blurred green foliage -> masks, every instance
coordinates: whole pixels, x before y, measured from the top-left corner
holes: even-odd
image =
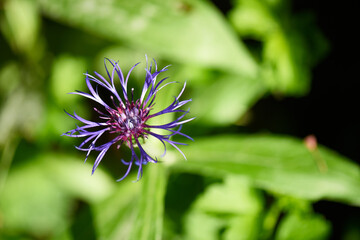
[[[108,0],[6,0],[0,4],[0,239],[227,239],[326,239],[331,236],[331,223],[313,210],[312,203],[324,199],[360,206],[360,169],[356,164],[321,146],[314,150],[308,149],[302,141],[287,136],[230,134],[211,136],[212,129],[235,125],[246,124],[246,116],[253,104],[267,94],[282,96],[303,96],[309,91],[311,68],[322,58],[329,46],[309,14],[292,15],[290,0],[234,0],[227,16],[223,16],[211,1],[199,0],[142,1]],[[114,182],[125,171],[119,159],[129,157],[129,151],[112,149],[91,177],[91,158],[83,165],[84,155],[73,148],[78,141],[61,137],[62,133],[74,127],[75,123],[63,113],[63,108],[89,118],[93,117],[89,102],[65,93],[86,89],[83,72],[95,70],[103,74],[103,58],[107,57],[117,60],[125,72],[138,61],[144,62],[146,54],[155,58],[160,66],[172,64],[168,74],[173,81],[187,81],[186,97],[192,98],[191,113],[197,119],[183,129],[196,140],[183,149],[189,160],[184,162],[181,155],[170,149],[160,163],[147,165],[141,182],[133,183],[134,175],[119,183]],[[158,96],[157,107],[165,106],[171,100],[178,85]],[[130,85],[140,86],[144,76],[135,70]],[[155,153],[159,152],[159,146],[150,142],[145,146]],[[246,43],[248,39],[255,41],[255,45]],[[325,163],[327,168],[321,168],[319,163]]]

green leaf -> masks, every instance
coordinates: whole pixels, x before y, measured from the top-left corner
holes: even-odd
[[[271,91],[285,93],[291,95],[302,95],[308,92],[310,85],[311,76],[310,75],[310,65],[308,59],[310,53],[306,51],[305,43],[300,34],[292,30],[290,31],[277,31],[270,35],[264,45],[263,58],[264,58],[263,69],[263,77]]]
[[[139,203],[139,199],[141,192],[141,184],[132,182],[127,178],[120,183],[112,194],[108,198],[101,202],[95,203],[92,207],[94,215],[94,222],[96,227],[97,237],[100,239],[129,239],[130,232],[132,228],[135,217],[137,213],[137,208]]]
[[[19,132],[28,137],[33,137],[40,122],[43,115],[43,100],[39,92],[31,90],[27,86],[23,85],[24,86],[18,86],[9,96],[4,102],[0,111],[0,145],[4,144],[5,141],[15,132]]]
[[[231,240],[232,239],[258,239],[260,230],[260,223],[259,218],[262,208],[263,202],[260,194],[253,187],[248,180],[242,177],[234,176],[227,176],[223,183],[215,183],[206,188],[205,192],[197,198],[190,211],[186,216],[185,221],[185,233],[187,239],[217,239],[221,234],[221,239]],[[224,231],[220,232],[222,228]]]
[[[136,48],[141,48],[146,52],[151,51],[172,59],[184,62],[219,68],[255,77],[258,70],[257,65],[242,43],[237,38],[235,34],[220,13],[208,1],[180,1],[176,0],[166,1],[155,0],[147,1],[136,0],[130,1],[125,0],[117,1],[79,0],[75,1],[63,0],[56,1],[48,0],[37,0],[47,16],[60,21],[64,21],[71,25],[76,26],[116,41],[124,41]]]
[[[74,203],[74,197],[90,203],[96,203],[102,201],[112,193],[115,182],[106,175],[99,168],[93,176],[91,176],[91,164],[84,164],[82,159],[76,158],[72,156],[58,153],[43,153],[42,155],[30,157],[26,163],[14,166],[9,173],[0,198],[0,213],[2,224],[7,231],[15,231],[28,233],[40,237],[57,235],[68,228],[69,214]]]
[[[93,205],[94,217],[99,239],[134,239],[138,240],[145,239],[161,239],[163,224],[164,199],[166,184],[166,173],[163,164],[150,164],[146,166],[143,178],[138,182],[130,181],[133,176],[129,176],[121,182],[113,194],[103,201]]]
[[[42,47],[35,42],[38,41],[38,35],[40,27],[40,19],[39,10],[36,3],[31,0],[13,0],[9,1],[5,1],[4,8],[5,17],[5,21],[1,23],[1,28],[3,26],[4,34],[15,51],[26,52],[31,58],[35,58],[32,54],[36,55],[41,50],[38,48],[36,52],[33,50],[37,47]]]
[[[55,61],[52,66],[52,72],[50,80],[50,90],[57,103],[61,105],[70,105],[75,98],[71,98],[65,93],[75,92],[73,91],[82,89],[85,84],[85,77],[83,74],[86,70],[86,63],[84,59],[75,57],[68,55],[60,55]]]
[[[190,240],[218,240],[218,235],[221,229],[225,225],[225,221],[218,217],[210,215],[200,211],[193,210],[187,214],[184,221],[185,235],[185,239]]]
[[[260,135],[256,136],[236,135],[226,135],[200,139],[196,139],[195,143],[188,146],[185,151],[188,157],[188,162],[180,161],[175,164],[173,168],[185,171],[221,177],[225,177],[229,174],[234,174],[246,177],[252,181],[259,187],[272,192],[278,193],[311,200],[328,199],[350,203],[356,205],[360,205],[360,190],[359,186],[360,178],[360,170],[358,166],[347,159],[323,147],[319,147],[314,153],[307,149],[302,141],[293,138],[282,136]],[[318,164],[321,162],[326,164],[326,171],[319,169]]]
[[[254,36],[258,39],[262,39],[270,33],[280,27],[275,14],[272,13],[272,9],[270,4],[265,1],[254,0],[250,1],[242,0],[237,0],[234,8],[230,11],[229,18],[230,21],[236,30],[243,36]]]
[[[71,209],[71,200],[67,194],[63,191],[59,191],[59,189],[53,182],[49,180],[46,174],[46,169],[41,161],[35,160],[17,167],[12,168],[9,174],[0,199],[0,213],[2,224],[2,229],[11,232],[23,232],[31,234],[39,238],[50,235],[66,227],[69,213]]]
[[[20,75],[21,70],[21,66],[15,62],[11,61],[8,61],[0,70],[0,98],[2,102],[12,93],[19,83],[21,74]],[[10,78],[13,81],[9,81]]]
[[[139,198],[139,203],[137,207],[137,213],[134,220],[132,224],[133,228],[129,239],[140,240],[144,240],[161,239],[162,235],[163,225],[164,203],[165,190],[166,186],[166,180],[167,178],[165,169],[162,164],[149,164],[145,173],[140,183],[142,184],[141,194]]]
[[[323,217],[319,215],[309,214],[302,214],[295,212],[286,216],[281,222],[275,238],[277,240],[287,240],[298,239],[319,240],[326,239],[329,234],[330,230],[330,223],[326,221]]]
[[[206,190],[196,201],[193,207],[202,211],[207,212],[222,214],[255,214],[261,211],[262,207],[262,203],[260,194],[252,187],[246,179],[235,176],[230,176],[226,178],[224,183],[218,183],[210,185]]]
[[[225,178],[224,183],[218,183],[210,185],[206,190],[196,201],[193,206],[193,209],[200,211],[219,218],[225,223],[222,227],[225,228],[224,235],[224,239],[228,240],[235,239],[259,239],[260,225],[259,216],[263,206],[263,202],[261,196],[258,191],[255,190],[248,180],[242,177],[234,176],[229,176]],[[196,226],[193,230],[197,231]]]
[[[56,153],[49,153],[47,154],[43,154],[39,157],[39,161],[42,161],[46,169],[45,175],[47,175],[48,179],[55,183],[59,189],[61,189],[72,197],[81,199],[89,203],[99,202],[107,198],[112,193],[115,186],[115,180],[111,179],[102,169],[98,168],[95,173],[91,175],[92,164],[88,162],[84,164],[84,159],[65,154]]]
[[[215,82],[203,87],[194,89],[193,98],[194,100],[191,106],[191,112],[196,113],[197,120],[204,124],[219,125],[225,125],[232,124],[239,120],[254,103],[264,94],[266,90],[262,82],[257,79],[248,78],[238,75],[224,75],[226,74],[216,77]]]
[[[320,30],[316,26],[314,17],[309,13],[292,14],[290,4],[285,1],[271,1],[253,0],[251,1],[237,0],[234,8],[230,13],[230,20],[232,24],[241,36],[259,41],[263,46],[260,51],[255,52],[261,62],[262,78],[272,92],[296,96],[303,95],[309,91],[311,76],[311,69],[325,53],[328,47],[327,42],[322,35]]]
[[[256,240],[260,238],[261,223],[259,220],[259,215],[249,214],[245,215],[239,215],[229,220],[228,227],[225,232],[224,235],[224,239],[227,240]]]

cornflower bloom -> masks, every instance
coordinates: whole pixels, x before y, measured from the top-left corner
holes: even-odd
[[[156,79],[159,74],[166,71],[167,66],[158,71],[156,62],[154,59],[154,70],[151,64],[145,68],[146,74],[145,79],[140,98],[134,101],[133,96],[134,89],[131,89],[131,99],[129,99],[127,86],[131,71],[140,63],[135,64],[130,70],[125,78],[117,62],[109,59],[105,58],[104,63],[107,75],[110,81],[95,71],[94,76],[86,73],[86,83],[90,93],[78,91],[72,93],[88,98],[102,106],[101,110],[94,108],[94,110],[98,116],[98,120],[92,121],[83,118],[74,113],[73,115],[64,111],[71,117],[85,124],[62,134],[71,137],[80,137],[85,139],[80,145],[75,147],[79,150],[87,152],[85,162],[92,150],[100,152],[96,159],[92,169],[92,175],[106,153],[112,145],[116,144],[118,149],[123,144],[127,145],[131,151],[131,157],[130,161],[121,160],[123,164],[127,166],[127,170],[123,177],[116,181],[121,181],[128,175],[134,163],[138,166],[137,181],[142,177],[143,166],[150,162],[154,163],[158,162],[157,158],[149,155],[142,146],[139,139],[146,140],[149,136],[153,136],[163,144],[164,150],[162,157],[166,154],[166,147],[165,142],[171,145],[181,153],[186,158],[177,145],[187,145],[183,143],[174,141],[169,138],[175,135],[181,135],[189,139],[194,140],[185,134],[180,132],[183,124],[194,119],[182,120],[189,111],[180,110],[179,108],[192,100],[178,101],[185,89],[187,83],[184,83],[183,87],[178,96],[164,109],[154,113],[152,112],[157,93],[164,87],[174,82],[163,83],[168,78],[165,78],[157,82]],[[174,120],[165,124],[157,125],[149,125],[148,120],[156,117],[160,117],[165,114],[178,112],[183,113]],[[100,96],[97,88],[102,87],[110,96],[111,104],[106,103]],[[110,133],[112,140],[103,144],[95,144],[105,133]],[[115,78],[118,78],[121,86],[119,94],[115,87]],[[106,67],[106,60],[112,65],[112,72]],[[156,133],[156,129],[163,129],[166,134]]]

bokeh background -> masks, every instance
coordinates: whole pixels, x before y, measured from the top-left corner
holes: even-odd
[[[360,178],[358,140],[360,132],[358,110],[358,77],[359,53],[358,20],[359,2],[354,0],[338,2],[274,0],[194,0],[144,1],[105,0],[4,0],[0,4],[0,239],[226,239],[360,239]],[[122,182],[115,182],[126,171],[120,160],[130,157],[127,149],[111,149],[92,176],[91,171],[95,153],[84,163],[84,154],[73,147],[80,142],[60,135],[79,124],[64,114],[64,110],[97,120],[92,103],[77,96],[66,94],[75,90],[87,91],[83,73],[97,71],[104,74],[104,56],[116,60],[126,73],[136,62],[143,62],[132,74],[131,84],[138,90],[144,80],[145,54],[155,59],[160,67],[172,64],[163,76],[188,85],[183,98],[192,98],[190,117],[197,118],[182,129],[196,140],[181,148],[189,160],[184,160],[179,153],[170,149],[160,163],[147,165],[142,179],[134,184],[136,170]],[[158,98],[158,105],[163,106],[170,103],[180,88],[180,84],[171,87]],[[149,145],[150,149],[157,153],[157,145]]]

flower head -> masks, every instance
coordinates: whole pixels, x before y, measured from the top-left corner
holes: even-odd
[[[134,163],[138,168],[137,180],[141,179],[143,166],[149,162],[157,163],[157,158],[149,155],[144,149],[140,140],[146,140],[149,136],[156,137],[164,146],[164,156],[166,152],[165,142],[171,145],[175,148],[186,158],[177,145],[186,145],[182,143],[169,139],[173,136],[178,134],[183,136],[192,140],[192,138],[180,132],[183,123],[191,121],[193,119],[182,120],[188,111],[178,109],[192,100],[179,100],[185,88],[186,82],[177,97],[164,109],[153,113],[153,108],[157,94],[163,87],[174,82],[164,83],[166,78],[157,82],[157,77],[160,73],[165,72],[167,67],[160,70],[157,69],[157,65],[154,59],[154,70],[152,64],[145,69],[146,73],[144,84],[139,99],[133,100],[134,89],[131,89],[131,98],[129,95],[127,86],[131,71],[140,63],[135,64],[130,70],[125,79],[117,62],[105,58],[104,62],[108,80],[97,72],[93,72],[95,76],[86,73],[86,83],[90,93],[79,91],[71,93],[85,97],[101,105],[101,109],[93,108],[98,117],[98,120],[92,121],[82,118],[75,113],[73,115],[65,112],[71,117],[83,123],[83,126],[79,126],[63,134],[70,137],[80,137],[86,139],[76,149],[87,152],[85,161],[92,150],[99,152],[92,169],[92,175],[110,147],[115,144],[118,148],[123,144],[128,146],[131,151],[131,158],[129,161],[121,160],[123,164],[127,166],[127,170],[123,177],[117,180],[122,181],[129,173]],[[152,125],[148,123],[150,118],[161,117],[163,114],[181,112],[180,116],[174,120],[165,124],[157,125]],[[105,89],[106,93],[110,95],[111,103],[107,103],[99,94],[98,87]],[[97,142],[105,133],[109,133],[112,140],[103,144],[97,144]],[[119,79],[121,87],[119,93],[115,87],[115,78]],[[112,65],[112,72],[107,68],[106,61]],[[164,129],[166,133],[157,133],[155,129]]]

